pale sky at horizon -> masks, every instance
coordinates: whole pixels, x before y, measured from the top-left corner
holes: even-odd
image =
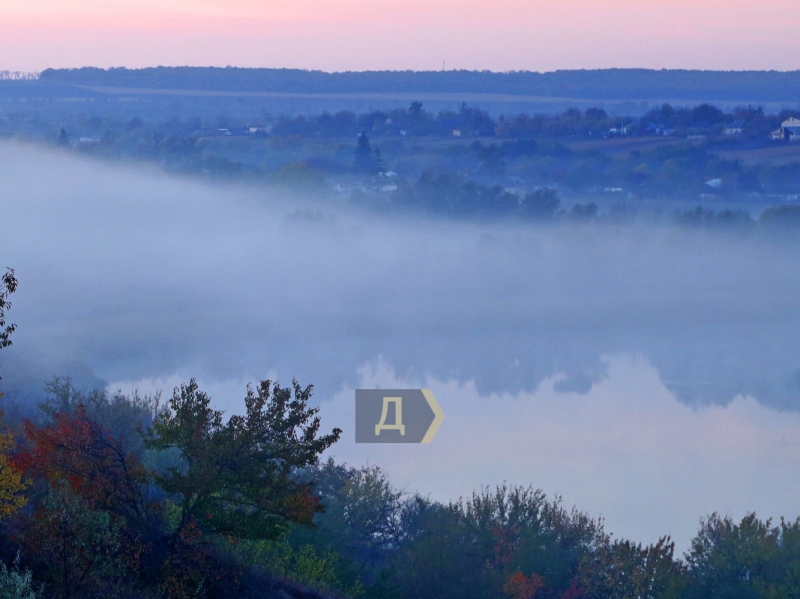
[[[582,0],[545,1],[539,0],[374,0],[367,4],[353,0],[165,0],[0,0],[0,70],[38,71],[48,67],[111,66],[137,67],[175,65],[310,68],[330,71],[391,69],[439,70],[444,59],[447,68],[546,71],[559,69],[629,67],[734,70],[763,69],[800,70],[800,37],[796,35],[795,3],[787,0],[766,0],[758,4],[743,0],[663,0],[657,1],[607,0],[601,4]]]

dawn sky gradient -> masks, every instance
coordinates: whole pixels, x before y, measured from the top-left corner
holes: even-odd
[[[727,70],[765,69],[800,70],[800,41],[796,1],[766,0],[756,3],[749,0],[607,0],[603,2],[575,0],[371,0],[115,0],[0,0],[0,70],[38,71],[48,67],[190,65],[305,68],[331,71],[390,69],[438,70],[445,60],[447,69],[534,70],[622,67],[722,69]]]

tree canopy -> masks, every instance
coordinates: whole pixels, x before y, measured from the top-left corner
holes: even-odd
[[[319,408],[308,406],[313,386],[302,387],[295,381],[290,389],[268,380],[262,381],[255,390],[248,386],[245,402],[246,414],[233,416],[224,424],[222,412],[211,408],[209,396],[199,389],[195,379],[176,389],[170,402],[159,414],[146,438],[145,447],[155,450],[177,450],[180,462],[155,477],[164,489],[180,498],[180,529],[194,522],[217,533],[246,538],[275,538],[291,523],[311,523],[314,515],[323,508],[313,493],[313,484],[296,477],[297,470],[316,463],[320,454],[338,440],[341,432],[338,428],[326,435],[320,435]]]

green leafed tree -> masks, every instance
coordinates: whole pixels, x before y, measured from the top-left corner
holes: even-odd
[[[0,562],[0,599],[38,599],[43,595],[36,589],[32,579],[32,574],[30,570],[20,570],[20,564],[19,553],[17,555],[12,568],[8,568],[4,563]]]
[[[320,435],[319,409],[308,405],[312,390],[311,386],[303,388],[294,380],[292,387],[283,388],[277,383],[263,380],[255,390],[249,385],[245,399],[246,414],[233,416],[224,424],[222,411],[212,409],[210,397],[199,389],[193,378],[189,384],[176,389],[170,401],[146,435],[145,444],[149,449],[178,452],[179,462],[156,477],[162,488],[176,497],[179,514],[178,531],[195,524],[208,531],[236,538],[264,539],[277,538],[290,523],[310,523],[322,507],[313,492],[313,482],[296,477],[297,470],[316,463],[320,454],[338,440],[341,432],[338,428],[326,435]]]
[[[689,582],[686,596],[690,599],[739,598],[763,599],[800,597],[797,574],[798,569],[797,552],[789,550],[793,539],[793,527],[784,525],[782,529],[772,525],[771,520],[762,521],[753,513],[748,514],[737,524],[732,518],[714,513],[701,523],[700,531],[692,541],[686,560],[689,567]]]
[[[355,168],[359,171],[370,173],[374,170],[375,161],[371,145],[368,137],[364,131],[358,135],[357,141],[357,145],[355,150],[354,163]]]
[[[578,568],[579,587],[584,593],[586,597],[600,599],[679,599],[684,591],[685,581],[685,566],[674,557],[674,544],[669,537],[662,537],[657,543],[644,547],[639,544],[624,540],[605,543],[590,554],[585,555]]]
[[[551,189],[541,189],[526,195],[522,202],[520,207],[523,214],[531,218],[539,220],[548,220],[553,218],[560,205],[560,201],[557,193]]]

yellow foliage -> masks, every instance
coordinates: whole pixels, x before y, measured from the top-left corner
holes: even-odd
[[[23,481],[21,473],[12,468],[9,462],[9,454],[14,445],[13,435],[10,431],[6,433],[0,433],[0,519],[4,519],[10,517],[15,511],[24,506],[27,500],[21,493],[29,486],[28,481]]]

